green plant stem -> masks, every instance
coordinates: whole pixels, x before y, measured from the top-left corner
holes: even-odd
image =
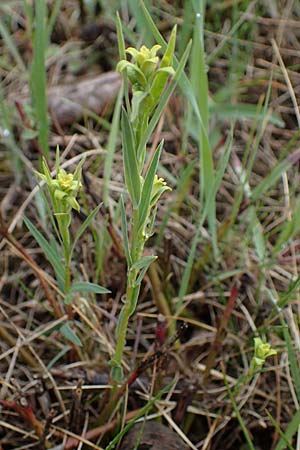
[[[66,218],[59,218],[58,222],[59,230],[63,244],[64,252],[65,277],[65,285],[64,287],[66,297],[70,291],[71,285],[71,250],[70,235],[67,221],[63,220]],[[72,319],[73,311],[71,305],[67,305],[67,309],[68,319]]]
[[[144,248],[144,241],[143,237],[144,229],[138,231],[139,219],[139,211],[136,207],[133,211],[132,233],[131,250],[132,265],[129,269],[128,267],[127,284],[125,300],[125,304],[122,309],[118,323],[116,348],[114,360],[114,364],[119,372],[121,373],[122,358],[126,339],[126,335],[129,319],[135,309],[140,289],[140,283],[136,283],[138,275],[138,269],[131,267],[141,258]],[[119,376],[117,375],[115,381],[118,381]]]
[[[140,285],[134,286],[134,282],[137,275],[137,271],[132,271],[131,275],[128,280],[128,283],[126,291],[126,299],[124,307],[123,307],[119,323],[118,333],[117,340],[115,356],[115,361],[119,367],[121,365],[122,357],[125,344],[126,337],[126,333],[129,319],[133,311],[135,303],[139,293]]]

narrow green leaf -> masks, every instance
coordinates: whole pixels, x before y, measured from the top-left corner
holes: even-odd
[[[26,75],[27,71],[26,67],[12,37],[9,33],[4,23],[0,19],[0,33],[9,50],[11,54],[15,60],[22,74]]]
[[[291,338],[289,331],[288,326],[285,321],[284,317],[282,313],[280,313],[280,319],[282,326],[284,338],[287,350],[290,367],[293,383],[294,384],[298,402],[300,401],[300,374],[298,360],[298,355],[297,355],[295,349],[294,343]]]
[[[104,172],[103,183],[103,200],[106,207],[108,207],[109,203],[109,188],[114,158],[116,148],[117,144],[117,139],[119,135],[120,129],[120,117],[123,98],[124,92],[124,82],[119,91],[117,99],[115,104],[112,122],[110,130],[109,135],[107,146],[107,152],[105,160]]]
[[[173,381],[170,383],[159,391],[159,392],[154,398],[147,402],[147,403],[127,425],[116,435],[106,448],[105,450],[113,450],[118,443],[120,442],[123,437],[130,429],[140,417],[142,417],[147,414],[147,413],[152,407],[155,403],[157,401],[166,393],[169,392],[174,383]]]
[[[205,175],[205,179],[209,183],[207,184],[203,182],[201,193],[205,191],[206,195],[205,203],[208,209],[207,212],[213,242],[214,252],[217,253],[216,225],[215,212],[215,199],[210,194],[212,186],[210,181],[214,179],[211,150],[210,149],[207,131],[206,120],[205,117],[202,117],[202,113],[207,113],[207,104],[202,105],[204,109],[200,111],[199,106],[193,87],[191,83],[183,71],[179,75],[179,84],[186,97],[189,101],[199,124],[199,129],[201,129],[201,158],[203,158],[203,163],[201,166],[201,173]],[[152,33],[155,39],[155,41],[161,45],[164,51],[168,45],[156,26],[143,1],[141,1],[141,8],[146,20],[147,26]],[[144,146],[153,130],[151,129],[152,123],[157,119],[154,114],[148,128],[150,133],[148,137],[147,132],[144,137],[146,141],[142,140],[139,146]],[[203,25],[201,17],[204,17],[200,10],[200,17],[196,20],[200,21],[200,27],[198,26],[198,35],[203,41]],[[182,60],[178,63],[176,57],[174,57],[174,64],[177,69],[178,70]],[[203,60],[202,63],[203,70],[205,70],[204,57],[204,52],[202,55]],[[198,3],[193,5],[200,8],[205,6]],[[189,53],[191,42],[190,42],[185,51]],[[203,85],[208,81],[203,77]],[[206,77],[205,71],[201,74]],[[201,183],[204,179],[203,176],[201,176]],[[207,201],[209,197],[211,201]]]
[[[74,344],[81,347],[82,345],[82,343],[78,336],[77,336],[75,332],[71,327],[72,323],[70,322],[66,322],[60,327],[60,331],[67,340],[68,340]]]
[[[120,60],[125,60],[126,58],[125,42],[124,39],[122,27],[122,23],[120,19],[119,13],[117,11],[116,18],[117,37],[118,43],[118,47],[120,58]],[[129,115],[131,114],[131,110],[129,98],[128,79],[127,74],[123,72],[124,88],[126,106],[126,110],[127,110]]]
[[[153,209],[153,211],[151,215],[149,223],[146,230],[148,236],[151,237],[153,235],[153,231],[156,217],[157,211],[157,204]]]
[[[137,261],[131,266],[131,269],[136,269],[140,270],[144,268],[145,266],[149,266],[153,260],[154,261],[157,257],[152,255],[150,256],[145,256],[141,258]]]
[[[142,191],[141,199],[141,203],[139,211],[139,223],[138,227],[139,231],[145,224],[146,219],[147,220],[149,212],[151,197],[152,189],[154,180],[158,165],[164,142],[162,141],[156,149],[146,175]]]
[[[245,119],[258,119],[261,121],[265,119],[264,114],[261,112],[257,113],[257,106],[255,105],[243,103],[233,104],[225,104],[218,102],[210,101],[209,106],[209,110],[211,115],[216,115],[219,119],[223,119],[227,120],[232,119],[238,120]],[[280,117],[273,113],[268,115],[268,122],[273,124],[278,127],[284,127],[284,122]]]
[[[249,448],[249,450],[255,450],[255,448],[252,441],[248,430],[242,417],[239,409],[237,405],[233,394],[227,381],[225,373],[224,374],[224,383],[226,387],[228,395],[229,395],[234,411],[235,411],[236,417],[240,425],[247,443]]]
[[[47,370],[49,370],[72,348],[68,345],[64,345],[62,349],[50,360],[46,367],[47,367]]]
[[[161,95],[164,89],[168,79],[170,75],[173,75],[173,69],[171,70],[176,41],[176,32],[177,28],[176,25],[173,28],[166,50],[162,58],[160,68],[161,70],[158,71],[151,88],[151,95],[153,98],[153,103],[155,104]]]
[[[99,211],[102,205],[102,203],[101,203],[91,212],[81,225],[77,231],[71,249],[71,256],[73,252],[76,245],[76,244],[80,238],[87,228],[91,223]]]
[[[47,43],[51,42],[50,41],[52,32],[55,25],[56,20],[59,13],[60,8],[62,3],[62,0],[55,0],[54,3],[54,5],[51,5],[51,14],[49,18],[49,21],[47,29]]]
[[[22,133],[22,138],[25,140],[31,140],[36,138],[38,134],[39,133],[35,130],[27,128],[25,128]]]
[[[157,259],[157,256],[144,256],[135,263],[133,265],[131,268],[132,269],[138,269],[140,272],[135,282],[135,287],[140,285],[150,265],[153,261]]]
[[[275,450],[283,450],[287,448],[294,450],[294,449],[289,443],[289,442],[292,438],[299,428],[300,422],[300,411],[298,410],[297,410],[294,415],[292,419],[288,425],[284,433],[283,433],[278,425],[271,416],[267,410],[267,413],[274,426],[278,431],[281,437],[281,438],[275,448]]]
[[[266,250],[265,240],[262,226],[257,217],[256,212],[254,207],[250,207],[249,214],[251,218],[250,229],[251,227],[253,241],[257,255],[260,261],[260,263],[263,263],[265,258]]]
[[[197,225],[197,229],[196,233],[192,239],[190,252],[188,258],[183,275],[182,280],[180,287],[179,294],[179,299],[176,305],[176,309],[179,310],[183,303],[183,298],[187,291],[192,270],[197,247],[200,241],[202,234],[201,229],[207,216],[210,197],[208,199],[202,212],[199,220]],[[227,161],[228,161],[232,146],[233,127],[226,143],[226,150],[218,168],[213,188],[210,193],[210,196],[215,197],[217,191],[223,177]]]
[[[35,6],[35,29],[33,43],[33,61],[31,71],[31,86],[34,102],[35,113],[37,122],[39,144],[47,157],[49,153],[48,135],[49,133],[48,126],[47,101],[46,88],[46,75],[45,56],[47,44],[46,37],[46,17],[47,15],[46,0],[39,0]]]
[[[280,178],[283,173],[287,171],[290,167],[298,162],[300,158],[300,151],[296,149],[296,151],[289,155],[286,159],[282,161],[274,167],[271,171],[262,181],[259,185],[257,185],[255,189],[253,189],[251,197],[253,201],[258,200],[270,187],[274,185],[276,181]]]
[[[120,58],[120,60],[125,60],[126,58],[125,42],[124,40],[122,28],[122,23],[120,19],[119,13],[117,11],[116,16],[116,25],[117,31],[118,47]]]
[[[134,208],[136,209],[140,202],[140,193],[141,189],[140,174],[139,176],[135,147],[133,131],[126,112],[123,107],[122,114],[122,134],[123,150],[124,168],[125,182]]]
[[[282,308],[293,298],[295,298],[295,296],[300,286],[300,276],[298,276],[297,279],[291,282],[286,292],[282,294],[280,294],[280,300],[278,304],[279,307]]]
[[[58,256],[56,251],[49,243],[46,239],[34,225],[26,216],[22,216],[25,224],[33,236],[36,240],[54,269],[57,277],[60,284],[64,285],[64,274],[65,270]]]
[[[297,233],[300,231],[300,223],[299,219],[300,215],[300,199],[297,199],[295,208],[292,212],[292,216],[290,220],[285,221],[283,225],[280,233],[278,237],[275,245],[272,251],[273,255],[276,255],[277,252],[280,251],[283,246],[287,244],[289,239],[292,239],[295,235]]]
[[[126,214],[123,196],[121,195],[120,203],[121,205],[121,224],[123,241],[123,245],[126,258],[128,267],[130,267],[132,263],[130,252],[128,236],[128,232]]]
[[[69,292],[65,298],[65,302],[66,304],[70,304],[72,297],[72,295],[76,292],[82,292],[98,294],[106,294],[111,292],[107,289],[97,284],[89,282],[75,282],[71,287]]]
[[[132,110],[130,118],[132,123],[136,120],[138,115],[139,115],[140,108],[143,104],[144,100],[150,95],[146,92],[144,92],[140,91],[139,93],[135,92],[135,94],[132,99]]]

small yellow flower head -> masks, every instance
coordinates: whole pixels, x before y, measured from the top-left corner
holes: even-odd
[[[60,185],[61,189],[66,191],[70,189],[72,185],[73,179],[74,177],[72,173],[68,174],[62,169],[61,169],[57,177],[59,185]]]
[[[80,181],[74,179],[74,174],[70,173],[68,174],[64,169],[60,169],[58,174],[57,177],[58,184],[60,189],[66,192],[70,192],[77,191],[82,187],[82,185]]]
[[[56,178],[52,178],[51,174],[46,161],[44,159],[42,162],[43,173],[36,172],[37,176],[46,182],[53,202],[54,209],[56,214],[66,213],[69,207],[79,211],[80,207],[76,199],[77,193],[81,189],[82,185],[80,180],[81,174],[81,165],[77,168],[74,174],[68,173],[63,169],[57,167],[57,173]]]
[[[159,176],[155,175],[152,189],[150,206],[153,207],[158,201],[161,195],[167,190],[171,190],[171,189],[164,180],[163,178],[159,178],[157,177]]]
[[[149,49],[145,45],[141,46],[139,50],[133,47],[126,48],[126,53],[131,56],[131,62],[126,59],[122,59],[117,65],[116,69],[119,73],[126,74],[131,84],[133,96],[132,101],[132,108],[130,118],[131,122],[147,121],[150,117],[154,109],[158,104],[170,76],[174,76],[175,72],[172,66],[172,62],[175,48],[176,36],[176,25],[172,31],[168,44],[161,59],[157,54],[161,47],[158,43]]]
[[[255,368],[260,367],[264,364],[267,357],[272,356],[277,354],[276,350],[272,349],[270,344],[268,343],[263,342],[262,339],[258,338],[254,338],[254,354],[253,361]]]
[[[139,51],[132,47],[130,47],[125,51],[132,56],[134,62],[141,71],[142,71],[146,78],[153,74],[159,62],[159,57],[156,55],[161,46],[157,44],[150,49],[143,45]]]
[[[132,47],[130,47],[125,51],[132,56],[132,61],[130,62],[126,60],[121,60],[118,64],[116,69],[121,73],[126,70],[129,79],[133,87],[133,91],[138,92],[145,92],[149,87],[154,76],[155,76],[160,59],[156,54],[161,47],[160,45],[154,45],[150,50],[145,46],[143,46],[138,50]]]

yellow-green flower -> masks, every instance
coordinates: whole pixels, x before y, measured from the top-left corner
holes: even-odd
[[[139,51],[131,46],[125,51],[132,56],[134,62],[144,75],[147,80],[154,72],[159,62],[159,57],[156,55],[161,46],[157,44],[150,49],[143,45]]]
[[[163,178],[159,178],[157,177],[159,176],[155,175],[153,184],[152,189],[150,205],[151,208],[156,205],[156,204],[163,193],[167,190],[172,190],[167,184],[164,180]]]
[[[121,73],[126,73],[128,79],[131,83],[133,96],[132,101],[131,122],[146,123],[160,99],[162,93],[167,83],[169,77],[175,74],[172,64],[176,38],[176,27],[174,27],[167,47],[161,59],[157,54],[161,46],[157,44],[149,49],[144,45],[138,49],[130,47],[125,50],[131,57],[131,62],[124,59],[117,64],[116,70]]]
[[[277,354],[276,350],[271,348],[271,346],[269,343],[263,342],[261,338],[254,338],[254,354],[253,361],[255,368],[260,367],[264,364],[267,357],[272,356]]]
[[[52,201],[55,214],[66,214],[70,208],[79,211],[80,207],[76,199],[78,193],[82,186],[81,180],[80,182],[82,164],[79,165],[74,174],[68,173],[63,169],[59,168],[58,163],[56,168],[57,172],[56,177],[52,178],[47,162],[43,159],[42,164],[43,173],[36,172],[37,176],[47,184]]]
[[[79,182],[73,181],[74,179],[74,175],[70,173],[68,175],[64,169],[60,169],[57,178],[59,185],[60,186],[62,190],[68,191],[77,189],[79,184],[82,184]]]

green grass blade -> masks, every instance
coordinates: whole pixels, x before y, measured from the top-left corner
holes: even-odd
[[[16,46],[12,37],[1,19],[0,20],[0,33],[5,43],[11,54],[15,60],[22,74],[26,75],[27,71],[26,67],[18,50]]]
[[[280,441],[279,441],[274,450],[286,450],[284,449],[288,448],[291,450],[295,450],[290,444],[289,442],[297,431],[298,431],[300,423],[300,412],[298,409],[294,415],[292,419],[286,429],[284,433],[283,433],[278,425],[268,411],[267,412],[268,415],[275,428],[276,428],[281,437]]]
[[[261,224],[257,216],[256,211],[254,207],[250,207],[249,212],[249,221],[250,219],[249,229],[251,230],[253,243],[259,260],[261,264],[263,264],[265,259],[266,253],[266,245],[265,238],[262,225]]]
[[[257,109],[256,105],[248,104],[244,103],[232,104],[226,104],[210,101],[209,106],[209,110],[211,115],[217,115],[218,118],[228,120],[255,119],[261,121],[265,118],[263,113],[257,113]],[[278,127],[282,128],[285,125],[282,119],[274,113],[270,112],[268,116],[268,122]]]
[[[51,13],[49,19],[47,30],[47,41],[49,44],[51,37],[51,36],[55,23],[56,20],[59,13],[62,2],[62,0],[55,0],[54,4],[55,5],[51,6]]]
[[[296,164],[300,158],[300,151],[296,150],[295,152],[290,155],[284,160],[275,166],[268,175],[264,178],[260,184],[259,184],[253,189],[251,197],[253,201],[257,201],[268,189],[270,189],[282,175],[285,172],[290,169],[292,165]]]
[[[45,0],[36,1],[35,30],[33,40],[33,53],[34,53],[31,71],[31,85],[33,100],[38,132],[38,141],[41,148],[46,158],[49,154],[49,134],[48,123],[47,106],[46,83],[46,76],[45,57],[47,40],[46,42],[46,27],[45,23],[46,17],[46,4]]]
[[[292,281],[289,286],[289,287],[286,292],[280,295],[280,300],[278,304],[279,307],[282,308],[293,298],[293,294],[297,295],[296,294],[296,293],[300,286],[300,276],[298,276],[296,280]]]
[[[193,89],[193,94],[197,103],[202,121],[198,123],[198,141],[200,145],[199,151],[200,167],[200,204],[204,200],[208,207],[207,214],[209,227],[212,240],[214,255],[216,259],[218,255],[217,244],[216,209],[216,203],[215,196],[211,195],[212,190],[214,185],[215,175],[212,153],[208,137],[209,131],[208,127],[209,121],[209,110],[208,105],[209,101],[207,71],[205,59],[203,32],[203,25],[205,9],[205,2],[194,2],[193,3],[196,16],[193,39],[193,44],[190,61],[190,69],[191,85]],[[208,197],[210,199],[208,204]]]
[[[183,298],[186,294],[188,290],[189,283],[190,277],[192,271],[197,245],[199,244],[201,235],[201,229],[207,216],[210,198],[208,198],[197,225],[197,230],[194,236],[191,244],[191,248],[185,268],[182,279],[178,295],[179,299],[176,305],[177,312],[182,306],[183,302]],[[230,154],[232,146],[233,134],[233,126],[231,132],[226,145],[226,149],[218,167],[214,185],[212,190],[209,194],[214,198],[221,182]]]
[[[105,449],[106,450],[113,450],[115,447],[121,440],[126,433],[130,430],[137,420],[147,414],[148,411],[155,405],[156,401],[160,400],[161,397],[170,390],[173,384],[173,381],[166,386],[160,390],[158,394],[151,400],[147,402],[147,403],[128,424],[124,427],[122,431],[117,434]]]
[[[176,187],[175,194],[175,198],[168,207],[168,208],[163,217],[162,221],[156,240],[156,246],[160,246],[164,233],[166,227],[171,215],[173,211],[176,207],[182,203],[187,193],[192,175],[195,169],[195,162],[193,162],[183,169],[178,178],[178,183]]]
[[[225,373],[224,376],[224,382],[229,396],[238,421],[240,425],[250,450],[255,450],[255,448],[252,441],[246,426],[241,415],[237,405],[233,394],[231,391],[230,387],[227,381]]]
[[[118,135],[119,135],[119,126],[122,103],[124,92],[123,87],[124,83],[119,91],[117,99],[114,110],[112,122],[108,140],[107,148],[107,152],[105,160],[104,172],[103,187],[103,197],[104,205],[108,208],[109,202],[109,185],[111,177],[112,169],[116,147]]]
[[[280,234],[277,238],[276,243],[272,250],[272,254],[275,255],[285,246],[286,246],[289,240],[294,238],[294,237],[300,230],[300,223],[299,219],[300,215],[300,198],[296,199],[296,204],[294,208],[291,212],[292,212],[290,220],[284,221]]]
[[[141,10],[140,5],[140,0],[128,0],[130,10],[136,21],[138,31],[138,35],[141,37],[141,41],[149,48],[151,48],[153,44],[154,43],[153,38],[151,33],[147,33],[147,23],[144,15]],[[148,6],[151,4],[148,0],[147,2]]]
[[[123,33],[122,25],[119,14],[117,11],[116,18],[117,37],[118,43],[118,48],[119,52],[120,60],[126,60],[126,56],[125,43]],[[123,92],[125,93],[125,97],[126,109],[130,117],[131,113],[131,106],[129,98],[129,89],[127,72],[125,70],[123,73]]]
[[[300,372],[296,354],[295,351],[293,342],[290,335],[288,327],[282,314],[280,314],[280,318],[283,330],[284,340],[285,340],[288,356],[292,378],[294,384],[298,402],[300,401]]]

